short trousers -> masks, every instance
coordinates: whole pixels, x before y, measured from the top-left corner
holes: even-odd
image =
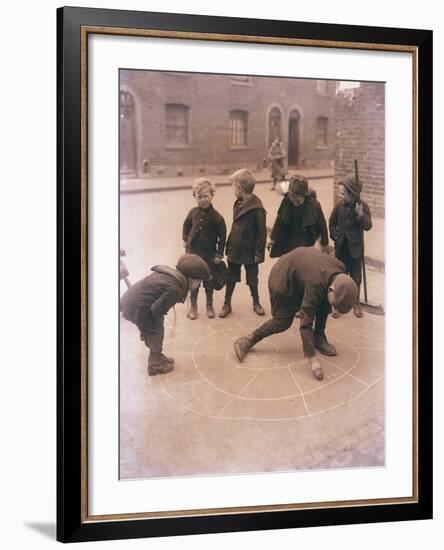
[[[227,278],[228,282],[241,282],[241,266],[244,265],[245,270],[246,274],[246,282],[248,286],[258,286],[258,276],[259,268],[258,264],[239,264],[232,263],[228,260],[228,276]]]

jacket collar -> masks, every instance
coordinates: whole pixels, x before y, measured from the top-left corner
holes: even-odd
[[[256,195],[252,194],[246,201],[242,201],[239,199],[236,200],[234,204],[234,221],[248,212],[255,209],[264,209],[263,205],[260,199]]]
[[[183,297],[183,301],[185,301],[189,286],[188,282],[188,278],[179,271],[168,266],[160,265],[156,265],[151,268],[152,271],[168,275],[175,279],[179,284],[181,293]]]
[[[312,203],[312,199],[307,197],[300,207],[303,208],[302,223],[302,227],[305,228],[315,224],[317,220],[314,208]],[[291,201],[287,194],[285,197],[279,212],[279,215],[284,222],[284,223],[291,224],[291,214],[292,208],[296,208]]]

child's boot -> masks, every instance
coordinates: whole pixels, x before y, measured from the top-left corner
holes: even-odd
[[[358,318],[362,318],[363,316],[363,311],[361,306],[359,302],[357,302],[353,307],[353,311],[355,316]]]
[[[190,308],[188,312],[187,317],[191,320],[195,320],[197,317],[197,301],[199,289],[198,288],[191,291],[190,292]]]
[[[329,343],[326,338],[325,334],[315,334],[315,348],[322,354],[328,356],[336,356],[337,352],[335,346]]]
[[[219,318],[224,318],[228,316],[232,311],[231,303],[231,299],[236,283],[232,281],[228,281],[226,287],[224,303],[223,307],[219,314]]]
[[[255,341],[253,335],[247,335],[249,336],[238,338],[234,343],[234,349],[239,362],[242,362],[246,355],[254,345]]]
[[[232,311],[232,309],[231,304],[228,303],[224,303],[224,304],[221,311],[220,310],[219,316],[220,318],[224,318],[228,316]]]
[[[151,352],[149,356],[148,363],[148,376],[154,376],[158,374],[164,374],[170,372],[174,370],[174,365],[165,358],[162,357],[163,354],[158,352]]]
[[[265,315],[265,311],[263,307],[261,305],[259,301],[258,288],[255,284],[255,286],[251,285],[250,288],[251,294],[253,301],[253,310],[256,314],[260,316],[264,316]]]
[[[211,289],[205,289],[206,295],[206,305],[207,317],[211,319],[215,317],[215,312],[213,306],[213,290]]]

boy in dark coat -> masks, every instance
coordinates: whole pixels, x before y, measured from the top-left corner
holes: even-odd
[[[314,376],[319,380],[323,380],[323,370],[316,358],[316,350],[325,355],[332,356],[337,354],[335,347],[327,341],[325,330],[327,319],[332,307],[342,313],[347,313],[356,301],[357,295],[357,286],[351,277],[345,274],[345,266],[339,260],[312,247],[300,247],[281,257],[272,268],[269,278],[269,291],[273,317],[248,336],[237,339],[234,344],[235,352],[240,362],[254,345],[270,335],[282,332],[290,328],[293,322],[296,312],[300,311],[300,331],[304,355],[308,360]]]
[[[233,222],[230,234],[227,241],[226,250],[228,265],[228,273],[224,305],[218,317],[224,318],[232,312],[231,301],[236,282],[240,282],[241,267],[243,264],[246,272],[246,282],[249,287],[253,301],[253,309],[256,314],[263,316],[265,312],[260,303],[258,289],[258,265],[264,261],[266,238],[266,213],[261,201],[253,192],[255,185],[255,179],[253,173],[247,169],[240,169],[230,176],[236,198],[233,208]]]
[[[226,240],[226,227],[224,219],[212,206],[212,202],[216,189],[215,185],[206,178],[198,178],[193,185],[193,195],[199,205],[191,210],[184,221],[182,237],[186,252],[196,254],[206,261],[212,273],[214,264],[218,264],[222,261]],[[215,314],[213,306],[213,287],[212,280],[203,281],[206,297],[206,309],[208,318],[214,318]],[[190,309],[187,316],[192,320],[197,319],[197,302],[199,287],[190,292]]]
[[[270,257],[278,257],[300,246],[313,246],[320,236],[321,251],[327,252],[328,240],[327,226],[321,205],[316,199],[314,192],[309,192],[308,181],[302,176],[293,176],[289,183],[289,190],[281,202],[267,247],[270,251]]]
[[[371,213],[368,204],[360,199],[360,195],[362,188],[360,182],[356,182],[355,176],[351,174],[341,180],[339,188],[340,199],[334,208],[330,216],[329,223],[330,236],[335,243],[335,256],[346,265],[346,270],[355,281],[359,290],[362,277],[363,231],[369,231],[372,227]],[[359,301],[359,292],[357,301],[353,308],[355,316],[361,318],[363,314]]]
[[[174,368],[174,360],[165,356],[162,351],[164,336],[164,318],[170,308],[177,303],[185,301],[188,291],[199,286],[202,280],[210,279],[210,273],[207,264],[199,256],[191,254],[185,254],[179,258],[176,269],[166,266],[159,265],[152,268],[153,273],[131,286],[121,298],[121,310],[124,318],[134,323],[140,331],[140,338],[150,350],[148,362],[148,374],[152,376],[171,372]]]

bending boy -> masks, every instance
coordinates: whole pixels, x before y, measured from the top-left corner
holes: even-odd
[[[273,317],[248,336],[237,339],[234,344],[235,352],[240,363],[255,344],[268,336],[288,330],[292,325],[296,312],[300,311],[300,331],[304,355],[308,360],[314,375],[318,380],[323,380],[323,370],[316,357],[316,350],[325,355],[332,356],[337,354],[335,347],[327,341],[325,330],[327,319],[332,307],[342,313],[350,311],[357,298],[357,286],[351,277],[345,274],[345,266],[338,260],[312,247],[300,247],[281,257],[271,270],[269,278],[269,291]]]
[[[152,268],[153,273],[131,286],[121,298],[121,310],[124,318],[134,323],[140,331],[140,338],[150,350],[148,361],[148,374],[152,376],[171,372],[174,368],[174,359],[169,358],[162,353],[164,334],[164,317],[171,307],[180,302],[184,303],[188,292],[198,288],[202,281],[210,279],[210,271],[204,260],[195,254],[184,254],[179,259],[175,269],[167,266],[157,265]]]

